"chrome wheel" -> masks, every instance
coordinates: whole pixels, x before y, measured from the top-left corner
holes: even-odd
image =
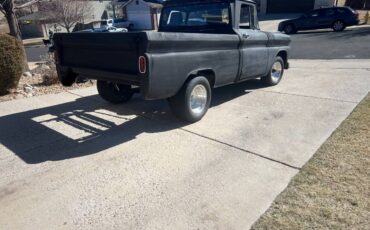
[[[195,114],[200,114],[204,111],[206,107],[208,94],[205,86],[198,84],[193,89],[190,96],[190,102],[189,100],[191,112],[192,111]]]
[[[273,82],[275,83],[279,82],[282,76],[283,71],[283,67],[281,62],[277,61],[273,64],[271,71],[271,77]]]

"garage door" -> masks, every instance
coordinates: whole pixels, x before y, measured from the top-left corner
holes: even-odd
[[[306,12],[313,9],[314,7],[314,1],[316,0],[267,0],[267,13],[301,13]]]

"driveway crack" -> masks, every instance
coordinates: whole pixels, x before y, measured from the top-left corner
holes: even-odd
[[[342,100],[331,98],[320,97],[307,95],[298,94],[292,93],[288,93],[276,91],[271,91],[260,89],[262,90],[257,90],[259,91],[269,93],[279,94],[284,95],[296,96],[301,97],[310,98],[324,100],[339,102],[345,103],[356,104],[356,105],[360,102],[350,101]]]

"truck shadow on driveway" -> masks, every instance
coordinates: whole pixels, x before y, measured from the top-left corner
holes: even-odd
[[[155,101],[144,101],[137,97],[131,102],[125,105],[111,105],[101,102],[98,95],[80,98],[71,102],[9,115],[0,117],[0,143],[28,164],[36,164],[48,161],[59,161],[94,154],[130,141],[145,133],[159,133],[179,128],[188,125],[173,117],[165,100]],[[214,90],[214,94],[212,106],[218,106],[226,102],[247,94],[252,90],[263,87],[258,81],[250,81],[241,84],[229,86]]]

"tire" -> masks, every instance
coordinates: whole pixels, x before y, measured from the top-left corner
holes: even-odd
[[[176,95],[168,99],[171,109],[176,117],[187,122],[193,123],[198,121],[202,119],[207,112],[210,105],[212,93],[210,85],[208,79],[202,76],[197,76],[186,83]]]
[[[292,24],[288,24],[284,26],[284,30],[283,28],[285,34],[293,34],[297,32],[294,25]]]
[[[134,29],[134,25],[133,24],[129,24],[128,29],[130,31],[132,31]]]
[[[279,56],[278,55],[275,59],[274,63],[272,65],[268,75],[264,77],[261,78],[261,79],[266,85],[270,86],[274,86],[278,84],[281,80],[283,76],[284,72],[284,63],[283,59]]]
[[[130,85],[125,85],[117,84],[110,82],[98,80],[97,83],[97,89],[100,96],[105,100],[111,103],[116,104],[124,103],[129,101],[132,97],[134,93],[134,91],[131,87]]]
[[[344,30],[345,28],[346,27],[344,22],[340,20],[338,20],[334,22],[332,26],[332,28],[335,32],[339,32]]]

